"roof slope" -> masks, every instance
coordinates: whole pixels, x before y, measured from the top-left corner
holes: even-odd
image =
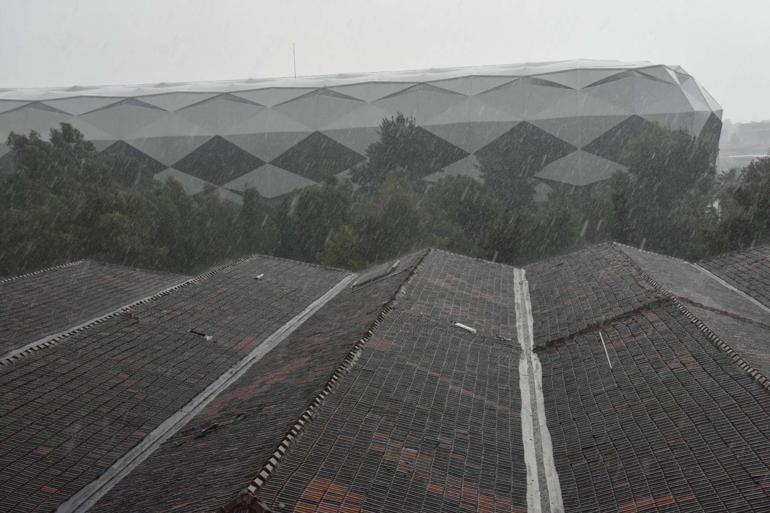
[[[4,511],[50,511],[104,474],[118,460],[272,334],[349,273],[296,262],[265,257],[252,257],[200,276],[189,285],[69,337],[65,343],[36,352],[0,369],[0,386],[4,399],[0,404],[0,494]]]
[[[260,497],[276,511],[440,511],[475,510],[524,511],[526,507],[526,479],[519,412],[521,408],[517,387],[519,360],[518,344],[514,341],[515,312],[507,301],[513,294],[513,268],[432,250],[365,347],[357,364],[345,377],[272,478],[268,480]],[[476,335],[451,325],[454,320],[478,329]]]
[[[0,280],[0,356],[42,338],[67,329],[104,314],[122,306],[186,280],[185,276],[167,273],[145,271],[121,266],[98,263],[91,261],[79,261],[74,263],[16,277]]]
[[[92,511],[99,512],[211,512],[230,500],[248,485],[310,403],[323,389],[336,367],[373,324],[424,255],[420,252],[403,259],[397,270],[354,288],[348,288],[323,307],[291,336],[206,407],[182,430],[166,442],[148,459],[100,501]]]
[[[191,283],[83,330],[55,347],[48,347],[0,368],[0,392],[10,399],[0,407],[0,511],[221,512],[548,511],[742,511],[770,512],[770,385],[767,380],[769,310],[720,267],[724,279],[697,265],[616,244],[601,244],[519,269],[436,250],[416,253],[356,276],[342,271],[266,257],[251,257],[192,279]],[[153,435],[182,412],[188,413],[163,435]],[[221,385],[195,408],[194,401],[221,380]],[[129,456],[148,443],[154,444],[134,461]],[[757,262],[752,268],[761,276],[770,267]]]
[[[707,259],[698,263],[701,266],[758,300],[766,306],[770,306],[770,244],[764,244],[748,250],[729,253]]]
[[[735,356],[753,358],[735,333],[701,320],[702,313],[722,315],[754,325],[749,317],[765,315],[761,309],[696,266],[680,260],[609,243],[529,267],[532,281],[538,282],[538,269],[563,262],[564,274],[547,281],[587,282],[577,288],[585,311],[591,312],[598,322],[567,337],[551,340],[542,347],[543,385],[548,422],[566,511],[766,511],[770,506],[767,485],[770,456],[770,429],[763,420],[770,409],[770,397],[762,384],[737,363]],[[619,304],[642,296],[629,291],[651,287],[656,291],[619,315],[600,315],[607,310],[602,296],[591,292],[598,282],[617,291]],[[568,296],[549,295],[554,309],[571,308],[575,301]],[[592,272],[578,272],[569,278],[579,263],[593,260]],[[539,289],[547,294],[551,289],[533,287],[533,304]],[[720,337],[733,342],[736,354]]]

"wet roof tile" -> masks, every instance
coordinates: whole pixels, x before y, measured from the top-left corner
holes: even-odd
[[[0,368],[0,386],[5,400],[0,404],[0,490],[4,506],[17,513],[42,508],[53,509],[104,472],[124,454],[278,328],[339,281],[346,273],[291,261],[253,256],[202,278],[191,285],[137,307],[128,315],[115,317],[71,337],[62,343]],[[257,273],[265,273],[262,281],[252,279]]]
[[[184,280],[188,277],[169,273],[147,271],[120,266],[97,263],[92,261],[80,261],[75,263],[0,281],[0,355],[52,334],[62,331],[104,314],[131,302],[158,292]]]
[[[729,253],[710,258],[699,262],[699,265],[707,269],[726,281],[758,300],[766,306],[770,307],[770,244],[764,244],[748,250]]]

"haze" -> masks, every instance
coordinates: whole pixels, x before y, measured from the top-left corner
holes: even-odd
[[[301,75],[558,60],[576,58],[639,60],[681,65],[698,79],[726,109],[723,117],[742,122],[769,119],[770,51],[766,23],[770,16],[770,4],[761,0],[710,1],[658,0],[635,2],[612,0],[491,0],[477,1],[425,0],[380,0],[288,1],[226,0],[210,1],[154,0],[110,1],[0,0],[0,88],[212,80],[293,75],[292,43],[296,44],[296,71]]]

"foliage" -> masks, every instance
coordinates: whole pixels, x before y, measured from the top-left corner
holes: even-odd
[[[687,253],[682,246],[681,229],[675,228],[680,221],[674,218],[682,201],[690,203],[688,208],[707,212],[711,191],[714,185],[715,170],[710,155],[695,138],[682,131],[673,132],[657,125],[629,141],[624,147],[622,160],[628,164],[628,175],[613,177],[612,199],[615,217],[614,234],[618,240],[664,253],[682,255]]]
[[[394,117],[383,119],[378,132],[380,136],[379,140],[371,144],[366,151],[367,162],[353,172],[353,180],[367,191],[383,183],[394,170],[401,169],[405,172],[410,181],[415,184],[419,183],[419,179],[440,170],[437,161],[433,146],[423,128],[417,126],[415,119],[399,113]]]
[[[350,181],[331,179],[269,204],[255,190],[244,191],[242,206],[220,199],[214,187],[189,197],[178,182],[151,180],[133,160],[100,153],[73,128],[63,124],[46,142],[33,132],[27,136],[11,134],[8,141],[14,156],[14,171],[0,175],[0,274],[14,274],[80,258],[88,258],[128,265],[190,273],[203,269],[220,260],[257,252],[358,269],[428,245],[495,261],[520,264],[610,238],[693,259],[770,240],[770,158],[755,161],[744,170],[715,177],[712,158],[699,142],[685,133],[656,128],[627,143],[623,152],[630,169],[601,184],[584,188],[555,187],[547,202],[532,202],[530,181],[515,172],[515,159],[481,162],[481,171],[489,177],[485,184],[466,176],[449,176],[429,186],[419,178],[435,171],[419,141],[414,121],[400,115],[383,121],[380,140],[369,147],[364,186],[357,189]],[[501,177],[502,169],[514,169],[512,179]]]
[[[8,141],[15,155],[14,172],[0,176],[0,274],[13,274],[72,260],[87,258],[122,264],[184,272],[191,272],[238,253],[237,206],[221,201],[212,190],[194,197],[187,196],[178,183],[162,184],[152,180],[124,182],[122,174],[114,175],[114,168],[125,169],[124,162],[116,163],[112,157],[100,154],[71,126],[63,124],[60,130],[51,130],[50,142],[44,141],[34,132],[27,136],[11,134]]]

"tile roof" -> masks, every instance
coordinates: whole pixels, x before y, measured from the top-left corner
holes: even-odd
[[[426,257],[409,285],[364,348],[357,364],[344,379],[262,491],[262,499],[276,511],[454,511],[458,509],[520,511],[526,510],[526,479],[519,414],[521,408],[518,387],[519,350],[510,330],[500,332],[492,326],[509,326],[515,324],[513,308],[499,308],[513,292],[513,268],[435,251]],[[476,335],[452,326],[451,322],[460,320],[480,329]]]
[[[127,511],[143,512],[210,512],[232,499],[255,477],[257,471],[272,455],[282,438],[293,426],[302,412],[323,388],[332,373],[353,346],[373,324],[422,256],[423,252],[403,259],[398,269],[379,280],[344,291],[327,304],[285,341],[206,407],[183,429],[165,443],[148,459],[100,501],[92,511],[99,512]]]
[[[548,349],[541,355],[545,401],[566,511],[640,511],[745,512],[770,510],[767,479],[770,461],[770,425],[765,421],[770,411],[770,395],[704,337],[701,331],[668,302],[645,308],[604,324],[602,330],[612,367],[605,358],[598,331],[586,332]]]
[[[765,305],[770,307],[770,244],[764,244],[749,250],[728,253],[699,262],[700,266],[707,269],[713,273],[756,299]]]
[[[348,273],[284,260],[262,257],[253,257],[224,268],[192,284],[79,333],[60,344],[0,368],[0,386],[5,400],[0,404],[0,492],[4,507],[15,512],[51,510],[102,474],[124,454],[267,337]],[[253,279],[257,274],[265,274],[261,280]]]
[[[97,317],[129,303],[184,281],[188,277],[167,273],[153,272],[87,261],[78,262],[0,281],[0,355],[50,335]]]
[[[0,369],[0,467],[0,511],[205,512],[565,511],[770,511],[770,383],[770,352],[765,344],[770,324],[760,285],[770,265],[737,253],[698,265],[616,244],[601,244],[519,269],[436,250],[412,254],[361,274],[266,257],[249,257],[193,279],[188,285],[135,306]],[[164,435],[148,441],[182,411],[188,414]],[[222,381],[196,410],[189,405]],[[153,442],[134,463],[126,456]],[[237,375],[231,370],[245,360],[249,364]]]
[[[642,279],[640,272],[614,244],[600,244],[567,255],[555,257],[527,266],[533,312],[535,343],[541,347],[550,341],[570,336],[589,327],[634,310],[653,301],[661,300],[664,296],[654,289],[652,285]]]

